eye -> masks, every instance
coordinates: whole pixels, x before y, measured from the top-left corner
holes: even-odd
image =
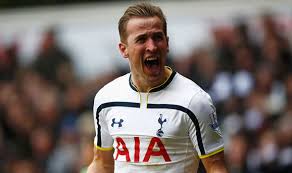
[[[142,36],[140,37],[138,37],[135,41],[135,42],[140,44],[145,43],[146,39],[146,37]]]
[[[145,41],[145,39],[141,38],[136,41],[138,43],[144,43]]]
[[[159,33],[158,34],[154,34],[153,37],[154,42],[155,41],[159,41],[164,40],[164,38],[163,34]]]

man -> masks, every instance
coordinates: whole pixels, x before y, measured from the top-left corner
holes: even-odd
[[[223,142],[217,122],[215,109],[208,94],[191,81],[180,75],[170,68],[165,66],[166,57],[169,50],[166,20],[160,8],[144,2],[129,7],[119,21],[119,28],[120,38],[119,49],[122,55],[129,60],[131,73],[118,78],[108,84],[97,93],[94,102],[94,117],[96,132],[94,154],[94,159],[88,169],[88,173],[193,173],[197,171],[200,158],[208,173],[227,173],[224,162],[223,149]]]

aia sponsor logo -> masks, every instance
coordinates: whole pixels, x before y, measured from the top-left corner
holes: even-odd
[[[163,159],[164,159],[165,162],[170,162],[171,160],[169,155],[166,150],[164,145],[160,139],[161,138],[155,137],[151,138],[151,139],[148,145],[147,150],[144,156],[141,156],[140,147],[140,139],[139,137],[135,137],[133,138],[134,142],[134,154],[131,154],[132,155],[135,157],[133,158],[130,157],[130,152],[127,146],[123,138],[119,137],[115,138],[117,145],[115,149],[116,149],[116,154],[114,158],[116,160],[118,160],[119,157],[123,157],[125,158],[127,162],[149,162],[150,158],[153,157],[159,157]]]

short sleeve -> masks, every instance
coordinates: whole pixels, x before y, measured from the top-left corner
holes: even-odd
[[[202,91],[193,97],[189,105],[189,108],[191,112],[189,116],[190,117],[189,124],[189,132],[190,138],[198,153],[200,158],[205,158],[220,152],[224,150],[224,144],[221,131],[219,127],[219,124],[217,119],[216,110],[213,104],[210,96],[206,92]]]
[[[94,143],[97,148],[97,149],[104,150],[110,150],[112,149],[113,139],[110,135],[108,129],[106,121],[106,115],[104,109],[102,100],[101,96],[97,93],[94,100],[93,113],[95,129],[96,134],[94,139]]]

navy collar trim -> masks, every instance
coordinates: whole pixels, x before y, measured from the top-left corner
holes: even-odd
[[[165,82],[161,85],[157,87],[152,88],[149,92],[149,93],[154,92],[155,92],[159,91],[163,89],[169,85],[173,79],[176,73],[176,71],[172,70],[172,72],[169,78],[168,78],[166,82]],[[131,77],[132,76],[130,73],[129,80],[129,84],[132,89],[137,92],[139,92],[137,88],[133,83]]]

